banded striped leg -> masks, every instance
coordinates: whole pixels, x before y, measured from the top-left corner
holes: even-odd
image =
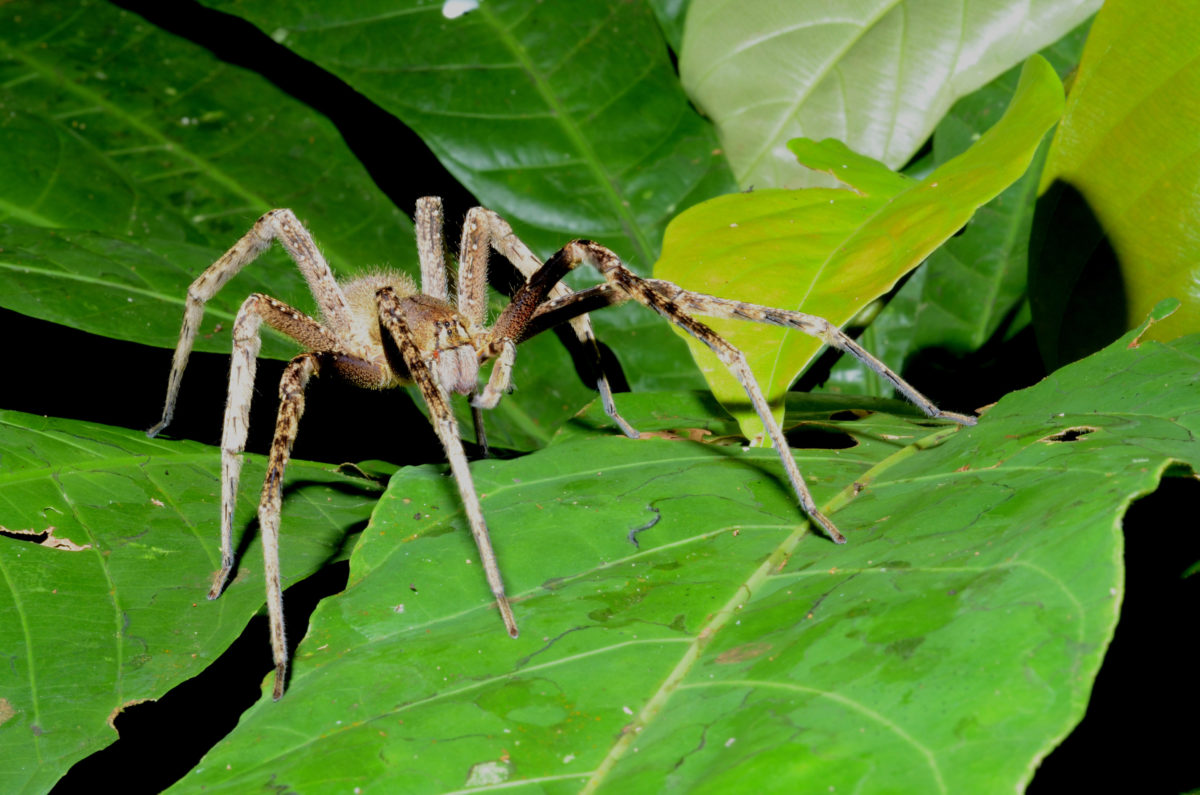
[[[480,503],[459,436],[457,422],[450,407],[448,394],[438,379],[434,368],[429,367],[416,343],[395,291],[388,286],[377,292],[380,321],[396,344],[412,379],[419,388],[429,410],[430,421],[443,446],[459,491],[487,580],[510,636],[516,638],[520,634],[506,594]]]
[[[845,543],[845,538],[831,521],[820,512],[792,455],[785,437],[741,351],[721,337],[708,326],[689,316],[674,301],[660,293],[623,265],[613,252],[591,241],[579,240],[568,244],[551,261],[561,256],[565,267],[571,269],[585,263],[594,267],[621,292],[658,313],[709,347],[741,384],[762,422],[776,449],[792,487],[803,509],[810,518],[822,527],[835,543]]]
[[[283,694],[286,686],[288,661],[279,560],[279,531],[283,474],[289,461],[299,422],[304,410],[304,392],[309,380],[320,368],[317,354],[305,353],[293,359],[285,369],[279,387],[280,405],[258,512],[262,538],[267,602],[271,641],[275,667],[273,698],[277,701]]]
[[[183,375],[203,316],[205,304],[246,265],[267,249],[274,240],[278,240],[298,266],[308,283],[319,305],[327,325],[334,334],[342,335],[349,330],[349,306],[329,267],[308,232],[289,209],[277,209],[264,214],[244,236],[189,286],[184,317],[172,364],[162,419],[146,433],[152,438],[169,425],[172,419]]]
[[[945,419],[968,426],[977,424],[977,417],[941,409],[885,364],[830,322],[818,316],[792,310],[785,310],[692,292],[664,280],[643,279],[643,285],[679,307],[697,315],[748,321],[794,329],[819,339],[829,345],[852,355],[893,385],[895,389],[930,417]],[[521,340],[534,336],[570,316],[583,311],[591,311],[631,300],[631,296],[610,282],[542,304],[524,333]]]
[[[527,283],[542,267],[542,263],[516,235],[509,224],[495,212],[482,207],[469,210],[465,220],[460,251],[459,292],[458,299],[460,311],[474,323],[478,320],[481,324],[486,306],[486,265],[489,246],[506,258],[522,273]],[[611,386],[603,369],[599,348],[589,318],[583,315],[570,319],[571,327],[589,357],[595,373],[596,383],[606,413],[629,438],[639,438],[639,433],[620,414],[616,408]],[[510,372],[500,372],[496,367],[488,386],[488,401],[509,389]],[[556,281],[545,295],[556,298],[570,296],[573,291],[567,286]],[[520,341],[519,337],[504,338],[494,327],[490,339],[497,346],[502,345],[505,339],[514,344]],[[511,303],[502,316],[510,314],[512,307]]]
[[[784,310],[691,292],[664,280],[644,280],[646,287],[690,312],[704,316],[743,320],[794,329],[821,340],[829,345],[852,355],[890,383],[900,393],[930,417],[945,419],[964,425],[976,425],[977,417],[941,409],[901,377],[831,322],[818,316],[796,311]]]
[[[338,349],[337,341],[314,320],[283,303],[266,295],[253,294],[243,302],[233,325],[233,347],[228,394],[222,436],[221,568],[215,576],[208,598],[215,599],[222,593],[235,565],[232,534],[232,526],[247,434],[258,352],[261,346],[260,328],[263,321],[312,349],[330,351]]]

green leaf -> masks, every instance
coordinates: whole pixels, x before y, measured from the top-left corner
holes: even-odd
[[[284,45],[329,70],[417,132],[448,170],[484,204],[504,216],[543,259],[573,238],[593,238],[615,250],[633,269],[644,273],[658,255],[666,223],[683,208],[736,188],[712,128],[690,106],[669,60],[667,47],[653,13],[644,2],[528,3],[521,0],[488,0],[458,17],[446,18],[443,3],[397,0],[339,6],[275,0],[204,0],[204,4],[248,19]],[[598,336],[616,351],[634,385],[655,389],[698,388],[703,382],[696,370],[679,366],[689,358],[676,337],[642,310],[628,306],[596,315]],[[525,359],[523,382],[548,383],[554,376]],[[574,285],[597,283],[599,275],[585,271],[571,280]]]
[[[978,211],[963,230],[937,249],[900,289],[857,340],[896,372],[901,372],[911,356],[925,349],[939,348],[960,356],[975,352],[998,332],[1009,338],[1028,322],[1028,310],[1018,311],[1026,297],[1029,234],[1048,141],[1043,141],[1027,173]],[[966,151],[1007,108],[1017,87],[1020,69],[1015,67],[982,88],[956,102],[934,131],[931,164],[939,165]],[[825,386],[846,394],[892,395],[893,386],[853,358],[844,356],[836,363]],[[1063,79],[1076,67],[1088,32],[1086,23],[1041,52]]]
[[[291,49],[332,72],[416,130],[450,171],[485,204],[505,216],[528,243],[546,256],[573,237],[593,237],[620,252],[636,268],[644,270],[657,255],[663,227],[699,187],[709,182],[700,199],[734,188],[711,128],[691,109],[675,75],[656,19],[645,3],[608,0],[578,4],[531,4],[517,0],[488,0],[459,16],[447,18],[442,3],[396,0],[336,6],[277,0],[205,0],[205,5],[245,17]]]
[[[1120,517],[1134,496],[1150,491],[1173,461],[1199,466],[1200,336],[1166,346],[1130,335],[1103,352],[999,402],[975,428],[931,428],[884,414],[838,424],[859,443],[849,449],[798,453],[818,497],[851,537],[843,547],[808,533],[771,451],[584,433],[516,461],[474,464],[473,468],[523,634],[516,642],[505,636],[483,580],[453,485],[440,468],[407,469],[395,476],[352,557],[350,587],[320,605],[299,651],[290,690],[282,702],[260,701],[177,789],[344,788],[369,785],[412,792],[443,792],[487,784],[623,792],[744,790],[958,792],[1021,791],[1041,758],[1080,720],[1122,597]],[[669,425],[697,411],[694,401],[659,398],[626,411],[643,424],[654,411]]]
[[[0,791],[46,791],[75,762],[118,739],[112,721],[125,706],[160,696],[206,668],[238,635],[264,602],[261,549],[256,535],[245,545],[235,580],[220,599],[209,602],[205,597],[219,563],[220,450],[195,443],[152,440],[136,431],[0,411],[0,532],[0,643],[8,659],[0,671]],[[322,465],[293,460],[285,487],[283,577],[286,587],[341,555],[347,534],[366,522],[378,490],[372,482],[339,475]],[[257,510],[252,489],[241,501],[234,526],[246,533]],[[242,483],[261,481],[265,469],[259,457],[249,457]]]
[[[917,151],[952,104],[1077,26],[1101,5],[1096,0],[968,3],[958,0],[919,3],[867,0],[838,4],[836,15],[820,0],[784,3],[775,0],[729,3],[722,0],[694,0],[688,12],[679,67],[685,89],[705,114],[714,120],[738,181],[745,188],[792,187],[819,184],[790,158],[783,145],[792,138],[838,138],[857,151],[898,169]]]
[[[63,242],[80,238],[20,230],[3,239],[0,266],[0,305],[89,331],[173,347],[178,334],[187,285],[248,230],[257,217],[271,208],[288,206],[307,222],[336,272],[387,264],[408,268],[416,259],[411,222],[384,197],[328,120],[274,87],[265,78],[221,62],[208,51],[170,35],[109,4],[83,1],[70,3],[9,2],[0,9],[0,163],[0,222],[89,231],[134,242],[131,251],[93,235],[78,244],[111,261],[88,262],[81,250],[69,255]],[[144,288],[155,302],[181,302],[175,315],[151,309],[144,325],[114,332],[121,319],[96,317],[96,307],[117,305],[131,295],[130,285]],[[278,274],[255,284],[303,285],[290,261],[279,252],[247,269],[256,274]],[[139,245],[158,255],[147,284],[130,268],[148,258]],[[303,307],[312,305],[302,287],[272,293]],[[72,296],[73,301],[38,301],[46,291]],[[229,350],[228,342],[213,341],[199,348]],[[228,297],[233,312],[246,294]],[[286,356],[285,349],[275,344],[268,355]]]
[[[1118,1],[1106,4],[1092,28],[1063,120],[1053,140],[1042,183],[1047,223],[1031,272],[1031,305],[1043,356],[1052,366],[1084,355],[1139,321],[1160,299],[1173,296],[1185,302],[1179,312],[1150,333],[1165,340],[1200,329],[1200,301],[1194,288],[1200,275],[1200,242],[1195,234],[1200,204],[1200,148],[1194,131],[1200,119],[1200,65],[1195,44],[1200,36],[1200,14],[1191,2],[1148,4]],[[1097,284],[1112,288],[1108,295],[1097,295]]]
[[[204,49],[156,29],[141,18],[105,3],[82,0],[68,4],[9,2],[0,13],[0,100],[6,111],[0,122],[0,218],[36,225],[210,243],[227,250],[265,210],[289,206],[303,219],[320,219],[318,239],[335,268],[356,268],[387,263],[406,264],[414,259],[412,225],[381,194],[328,120],[274,87],[266,79],[224,63]]]
[[[1046,60],[1036,56],[1026,64],[1016,93],[1006,114],[967,151],[937,168],[921,182],[885,178],[862,162],[843,159],[846,170],[861,193],[823,189],[792,191],[770,190],[720,197],[683,213],[669,227],[662,258],[655,268],[655,276],[723,297],[815,314],[841,326],[890,288],[971,218],[975,210],[1024,174],[1044,133],[1056,122],[1063,104],[1061,84]],[[769,401],[777,402],[820,349],[820,342],[795,332],[730,321],[714,321],[709,325],[744,352]],[[688,341],[717,397],[735,414],[749,439],[761,434],[761,423],[746,399],[743,388],[705,348]],[[802,159],[826,168],[833,163],[832,144],[790,143]]]
[[[101,233],[0,224],[0,290],[6,308],[92,333],[173,349],[177,341],[189,283],[223,253],[216,248],[179,241],[148,238],[134,240]],[[194,350],[228,354],[232,349],[232,324],[241,303],[252,291],[288,297],[294,305],[309,310],[313,302],[297,267],[275,262],[245,269],[207,304],[204,320]],[[271,329],[263,334],[262,356],[286,360],[299,352],[298,344]]]

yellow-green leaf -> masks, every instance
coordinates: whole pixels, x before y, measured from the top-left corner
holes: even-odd
[[[745,301],[815,314],[841,326],[890,288],[969,220],[975,210],[1022,176],[1044,134],[1058,119],[1063,107],[1062,85],[1047,61],[1036,56],[1027,61],[1014,99],[1002,119],[966,152],[942,165],[922,181],[906,183],[899,176],[884,181],[858,157],[842,159],[859,192],[819,189],[793,191],[771,190],[719,197],[683,213],[668,227],[662,257],[655,267],[655,275],[693,289]],[[713,321],[712,326],[745,353],[768,398],[774,406],[820,349],[820,342],[795,332],[732,321]],[[761,427],[740,386],[702,345],[692,342],[692,350],[718,398],[736,416],[750,439],[761,434]],[[836,165],[830,148],[801,141],[790,144],[802,161],[826,168]]]

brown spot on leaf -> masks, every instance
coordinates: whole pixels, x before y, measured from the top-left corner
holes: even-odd
[[[11,704],[6,698],[0,697],[0,726],[16,715],[16,711]]]
[[[132,706],[154,700],[155,699],[143,698],[141,699],[136,699],[125,702],[114,709],[108,716],[107,721],[108,725],[116,731],[115,719],[126,709]]]
[[[740,645],[728,650],[717,656],[716,661],[719,664],[727,664],[740,662],[753,659],[764,654],[772,648],[771,643],[759,642]]]

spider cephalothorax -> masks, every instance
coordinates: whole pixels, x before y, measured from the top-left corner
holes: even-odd
[[[589,240],[572,241],[542,264],[497,214],[475,207],[465,218],[454,302],[450,298],[443,245],[441,200],[426,197],[417,204],[416,225],[421,274],[421,289],[404,273],[379,271],[339,284],[308,232],[289,209],[272,210],[190,286],[180,338],[173,359],[162,420],[147,433],[154,436],[169,424],[192,345],[207,301],[243,267],[278,240],[301,270],[321,310],[319,321],[263,294],[253,294],[243,302],[233,325],[233,353],[222,439],[221,569],[215,575],[209,599],[220,596],[234,567],[232,525],[263,321],[307,348],[287,365],[280,383],[280,406],[259,508],[266,574],[267,600],[276,671],[274,698],[281,697],[286,683],[287,662],[278,549],[282,478],[304,408],[304,391],[310,377],[323,371],[365,388],[382,390],[415,383],[428,406],[431,422],[445,449],[490,586],[509,634],[518,637],[517,625],[505,592],[449,399],[450,393],[469,394],[478,432],[482,434],[481,410],[494,407],[510,385],[517,344],[555,322],[568,321],[596,366],[597,384],[606,411],[628,437],[639,434],[618,414],[585,311],[630,300],[645,305],[706,344],[737,377],[762,420],[804,511],[840,544],[845,538],[818,510],[743,354],[692,315],[735,318],[797,329],[856,356],[881,374],[928,414],[972,425],[971,417],[941,411],[834,326],[819,317],[694,293],[666,281],[638,278],[613,252]],[[507,258],[527,280],[491,327],[485,326],[487,263],[491,248]],[[591,264],[605,277],[605,284],[576,294],[559,282],[566,273],[582,264]],[[479,388],[479,364],[496,360],[487,383]]]

